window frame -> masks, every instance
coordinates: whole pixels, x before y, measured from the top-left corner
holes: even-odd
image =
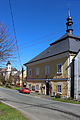
[[[36,76],[39,76],[40,74],[40,67],[36,67]],[[37,71],[38,71],[38,72],[37,73]]]
[[[29,75],[31,78],[32,74],[32,69],[30,67],[29,71]],[[31,74],[30,75],[30,73],[31,73]]]
[[[35,91],[35,85],[32,85],[32,91]],[[34,89],[33,90],[33,88],[34,88]]]
[[[40,88],[39,84],[36,84],[36,91],[40,92],[39,91],[39,86]],[[37,88],[38,85],[38,90]]]
[[[60,64],[57,64],[57,72],[58,74],[62,74],[63,70],[63,68],[62,63],[58,63]],[[61,65],[61,72],[58,71],[58,66]]]
[[[62,94],[62,84],[57,84],[57,93]],[[61,86],[61,91],[59,89],[60,89],[60,88],[58,88],[58,86]],[[58,90],[59,90],[59,91]]]
[[[50,73],[50,65],[45,65],[45,75],[49,75]]]
[[[29,88],[31,91],[32,87],[32,86],[33,85],[29,84]]]

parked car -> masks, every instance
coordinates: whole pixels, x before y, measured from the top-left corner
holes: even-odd
[[[20,88],[20,92],[23,93],[31,94],[30,93],[30,89],[28,88]]]

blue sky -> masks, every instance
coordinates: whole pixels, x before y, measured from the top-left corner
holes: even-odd
[[[23,64],[27,62],[44,50],[49,46],[49,44],[53,42],[66,33],[66,19],[68,16],[68,8],[70,8],[71,16],[73,20],[73,29],[74,29],[73,33],[76,35],[80,36],[80,0],[11,0],[12,9],[14,20],[15,27],[17,40],[18,41],[19,51],[21,62]],[[13,32],[13,28],[12,21],[9,4],[9,0],[0,0],[0,21],[4,23],[5,24],[7,24],[11,31],[12,32]],[[20,63],[18,58],[12,62],[12,66],[21,69]]]

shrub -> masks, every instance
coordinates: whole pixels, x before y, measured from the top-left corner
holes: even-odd
[[[5,85],[5,86],[9,88],[11,88],[11,86],[7,81]]]
[[[0,82],[0,86],[4,86],[1,84]]]
[[[57,98],[61,98],[61,94],[57,93],[55,97]]]
[[[73,98],[72,97],[68,97],[67,100],[73,100]]]

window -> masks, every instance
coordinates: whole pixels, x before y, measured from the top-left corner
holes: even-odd
[[[50,73],[50,66],[49,65],[45,65],[45,75],[51,74]]]
[[[38,76],[40,73],[40,68],[38,66],[36,69],[36,75]]]
[[[62,73],[62,64],[57,64],[57,73]]]
[[[29,69],[29,76],[33,75],[32,74],[32,69]]]
[[[31,91],[31,84],[29,84],[29,88]]]
[[[32,86],[32,90],[35,91],[35,86]]]
[[[45,65],[45,75],[47,75],[47,65]]]
[[[57,93],[62,93],[62,86],[63,85],[59,84],[57,86]]]
[[[39,85],[37,83],[36,87],[36,91],[39,91]]]

